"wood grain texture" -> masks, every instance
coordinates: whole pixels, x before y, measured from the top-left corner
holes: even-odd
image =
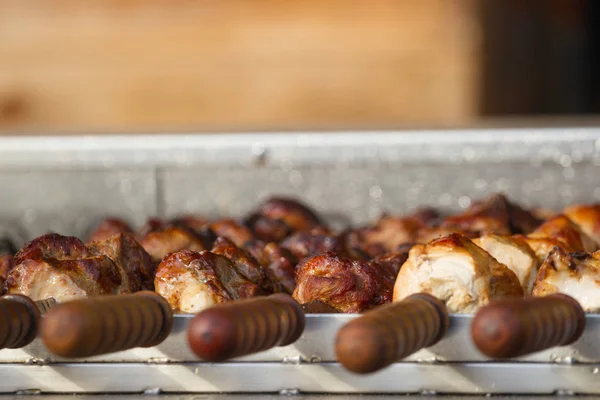
[[[226,303],[204,310],[191,320],[188,329],[187,336],[190,347],[197,356],[205,361],[218,362],[267,350],[276,346],[284,346],[295,342],[304,331],[305,323],[305,316],[300,305],[290,295],[278,294]]]
[[[25,296],[19,295],[7,295],[0,298],[0,349],[5,348],[20,348],[25,346],[33,341],[37,335],[39,324],[40,314],[34,302]]]
[[[86,357],[110,353],[138,347],[150,347],[159,344],[169,335],[173,321],[172,310],[166,301],[154,292],[144,291],[129,295],[101,296],[68,302],[55,307],[43,318],[40,331],[41,337],[49,351],[61,357],[74,358]]]
[[[505,299],[493,302],[479,310],[474,319],[471,328],[471,334],[476,347],[485,355],[492,358],[506,359],[530,354],[556,346],[562,346],[570,344],[577,340],[583,332],[586,320],[584,311],[576,300],[569,296],[562,294],[556,294],[543,297],[532,297],[524,299]]]
[[[344,325],[337,333],[335,345],[336,358],[347,369],[353,372],[362,374],[376,372],[398,361],[423,348],[431,346],[443,338],[449,326],[449,318],[445,305],[437,299],[427,294],[414,294],[400,302],[382,306]]]
[[[279,128],[389,126],[413,122],[458,123],[472,118],[477,109],[479,33],[475,0],[377,0],[366,2],[327,1],[193,1],[173,3],[165,0],[138,1],[78,2],[72,0],[40,1],[0,0],[0,130],[55,129],[84,130],[237,129],[275,129]]]

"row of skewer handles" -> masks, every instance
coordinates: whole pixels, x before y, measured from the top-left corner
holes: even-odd
[[[6,295],[0,299],[0,348],[19,348],[27,345],[39,334],[48,350],[58,356],[68,358],[83,358],[140,347],[156,346],[168,337],[173,323],[173,312],[168,303],[154,292],[144,291],[133,294],[108,296],[76,300],[56,305],[33,301],[24,295]],[[445,304],[429,294],[416,293],[399,302],[386,305],[367,312],[346,324],[336,333],[335,348],[337,359],[348,370],[362,374],[375,372],[443,339],[449,327],[449,316]],[[290,345],[299,339],[305,329],[305,315],[303,309],[290,295],[274,294],[214,306],[204,310],[192,318],[187,328],[187,338],[190,348],[200,359],[211,362],[219,362],[267,350],[273,347]],[[490,357],[503,359],[525,355],[555,346],[571,344],[580,337],[584,329],[586,320],[584,311],[576,300],[564,294],[556,294],[543,297],[497,300],[480,309],[474,317],[471,328],[472,340],[482,353]],[[50,310],[41,317],[40,310],[45,311],[47,306]]]

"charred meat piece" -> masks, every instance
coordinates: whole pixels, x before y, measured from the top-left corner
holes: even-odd
[[[255,239],[249,228],[238,223],[232,219],[223,219],[210,224],[210,228],[217,237],[224,237],[232,241],[237,247],[243,247],[245,243]]]
[[[244,277],[251,282],[261,286],[265,286],[265,272],[259,262],[249,253],[241,248],[237,247],[233,242],[226,238],[218,237],[211,250],[211,253],[220,255],[225,257],[231,261],[235,269]]]
[[[76,237],[68,236],[63,236],[55,233],[51,233],[39,237],[25,244],[25,246],[15,254],[15,264],[19,264],[28,259],[37,259],[35,258],[62,260],[71,260],[85,258],[88,254],[87,248],[83,242]]]
[[[94,229],[90,235],[89,234],[88,242],[96,242],[103,241],[113,236],[122,233],[134,234],[132,229],[126,222],[121,219],[117,218],[106,218],[101,221]]]
[[[442,228],[453,228],[468,232],[475,232],[479,236],[489,234],[502,234],[506,235],[520,233],[528,233],[532,231],[542,222],[530,212],[513,203],[509,202],[505,196],[500,194],[494,194],[479,202],[475,202],[463,213],[446,218],[441,225]]]
[[[516,275],[504,265],[498,262],[486,252],[477,246],[464,236],[453,234],[424,245],[416,245],[410,250],[408,259],[401,268],[395,283],[393,301],[400,301],[412,294],[421,292],[428,293],[438,298],[445,303],[448,308],[449,312],[462,313],[471,313],[495,298],[511,296],[523,296],[523,290]]]
[[[152,232],[159,231],[167,227],[170,224],[158,218],[149,218],[146,222],[137,233],[137,236],[141,238]]]
[[[83,243],[77,238],[52,234],[47,234],[30,242],[15,255],[15,267],[9,272],[6,284],[7,292],[11,294],[23,294],[37,301],[53,296],[58,302],[62,302],[83,297],[107,294],[117,294],[121,288],[121,276],[118,266],[106,255],[94,256],[90,254]]]
[[[157,267],[154,285],[156,292],[166,299],[174,311],[186,313],[196,313],[213,305],[230,301],[234,299],[221,282],[217,274],[215,264],[220,263],[227,264],[222,268],[233,268],[228,260],[223,257],[217,257],[206,252],[200,253],[189,250],[168,254]]]
[[[10,254],[6,254],[4,255],[0,255],[0,295],[4,294],[5,290],[5,283],[7,279],[9,273],[14,266],[14,257]]]
[[[525,294],[531,294],[539,265],[538,259],[533,251],[526,242],[522,238],[500,235],[494,235],[492,234],[473,239],[473,242],[487,252],[499,262],[505,265],[516,274],[523,289]]]
[[[559,247],[555,247],[551,252],[540,268],[533,291],[533,296],[543,296],[556,293],[564,293],[576,299],[586,312],[600,313],[600,251],[592,254],[583,252],[569,254]]]
[[[254,214],[271,220],[278,220],[284,222],[291,232],[302,232],[311,230],[320,226],[324,226],[323,222],[315,212],[308,208],[305,204],[293,199],[282,197],[272,197],[262,204]]]
[[[314,232],[299,232],[294,234],[286,239],[281,243],[281,247],[287,250],[300,260],[304,259],[304,258],[328,252],[332,252],[339,255],[344,255],[346,254],[344,242],[341,238],[336,236],[319,232]]]
[[[149,232],[140,240],[140,244],[150,255],[156,263],[160,262],[167,254],[179,251],[186,249],[196,251],[206,250],[203,241],[191,231],[182,227],[168,226],[163,228]]]
[[[394,252],[392,253],[387,253],[377,257],[368,262],[371,264],[382,270],[385,276],[392,278],[392,285],[395,281],[395,279],[399,272],[402,266],[408,258],[408,252]]]
[[[129,234],[118,234],[100,242],[93,242],[87,246],[91,255],[96,256],[104,255],[110,258],[119,268],[121,272],[122,282],[121,293],[132,292],[144,289],[149,290],[154,290],[154,275],[156,266],[151,257],[137,241]]]
[[[325,314],[340,313],[340,311],[334,308],[329,306],[321,301],[315,300],[301,305],[305,314]]]
[[[364,261],[344,259],[330,252],[306,259],[297,267],[297,284],[292,296],[301,304],[309,303],[317,300],[341,312],[352,313],[360,312],[382,304],[390,302],[393,287],[378,268]]]
[[[564,215],[559,215],[550,219],[545,222],[533,232],[525,237],[525,240],[536,254],[541,263],[543,262],[549,254],[556,246],[560,247],[566,252],[589,251],[595,251],[597,246],[580,228]]]
[[[426,244],[432,241],[454,234],[459,234],[470,239],[472,239],[478,236],[477,232],[469,231],[462,230],[457,228],[439,227],[426,227],[419,230],[416,238],[416,242],[422,244]]]
[[[373,226],[359,229],[355,231],[348,232],[345,237],[347,249],[358,249],[372,257],[380,255],[384,253],[395,251],[398,247],[407,243],[415,243],[419,230],[425,227],[421,219],[410,216],[405,217],[383,216]]]
[[[567,207],[563,211],[564,215],[580,227],[582,231],[595,241],[596,245],[600,246],[600,204],[594,204],[592,205],[579,205]]]
[[[260,215],[252,215],[246,222],[254,234],[257,238],[266,242],[280,242],[290,235],[293,231],[291,227],[286,224],[283,220],[277,219],[273,219]]]
[[[190,230],[198,234],[205,231],[209,225],[209,221],[205,218],[193,215],[185,215],[175,218],[169,222],[170,224],[176,226],[180,226]]]
[[[296,264],[298,264],[298,260],[292,253],[275,243],[267,243],[257,240],[246,243],[245,248],[262,266],[265,272],[267,280],[267,291],[277,293],[281,292],[291,294],[295,287]]]
[[[131,236],[126,234],[119,234],[110,238],[103,242],[95,242],[87,246],[77,238],[48,233],[30,242],[15,255],[15,266],[9,274],[6,285],[9,293],[18,293],[26,295],[37,301],[49,297],[54,297],[60,302],[90,296],[109,294],[131,293],[143,288],[151,288],[154,267],[149,256]]]

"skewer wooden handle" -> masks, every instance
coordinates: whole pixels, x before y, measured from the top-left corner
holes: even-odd
[[[266,350],[276,346],[284,346],[295,342],[305,329],[305,316],[300,306],[292,297],[282,294],[275,294],[269,296],[237,301],[216,306],[202,311],[190,321],[187,334],[189,344],[193,352],[200,358],[207,361],[215,362],[243,356]]]
[[[0,349],[5,348],[20,348],[25,346],[31,342],[37,335],[40,317],[40,313],[34,302],[26,296],[16,294],[14,295],[7,295],[0,298]]]
[[[507,299],[499,300],[488,305],[479,310],[472,322],[471,331],[472,338],[477,348],[487,357],[506,359],[526,355],[556,346],[566,345],[575,342],[581,335],[585,327],[585,312],[576,300],[569,296],[562,294],[556,294],[543,297],[532,297],[525,299]]]
[[[73,301],[59,305],[46,314],[41,323],[41,336],[46,346],[53,354],[67,358],[80,358],[115,352],[138,347],[149,347],[161,343],[168,335],[172,327],[173,315],[171,308],[163,298],[153,292],[145,291],[129,295],[104,296]]]
[[[422,348],[428,347],[438,342],[446,334],[449,324],[449,318],[445,305],[433,296],[419,293],[408,297],[400,302],[383,306],[368,312],[362,316],[349,322],[338,331],[335,344],[336,355],[339,362],[347,369],[356,373],[372,373],[388,366],[393,363],[406,357]]]

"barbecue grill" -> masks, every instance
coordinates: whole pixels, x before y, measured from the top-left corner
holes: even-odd
[[[311,133],[62,137],[0,137],[0,217],[1,231],[14,232],[11,238],[18,245],[50,230],[83,238],[98,219],[114,214],[140,226],[148,216],[169,217],[192,212],[211,217],[244,215],[260,200],[274,194],[294,196],[313,206],[335,227],[370,222],[384,211],[407,212],[424,205],[455,211],[468,207],[474,199],[499,191],[524,205],[558,209],[569,204],[599,202],[600,128],[555,129]],[[38,338],[24,348],[0,350],[1,393],[29,392],[56,393],[293,393],[548,394],[600,394],[600,316],[587,314],[585,332],[576,342],[507,361],[490,361],[475,348],[470,335],[472,315],[450,315],[449,330],[441,341],[371,375],[356,375],[344,369],[338,362],[333,348],[338,329],[358,315],[334,314],[307,314],[304,332],[296,343],[220,363],[201,362],[190,349],[184,334],[192,316],[175,314],[171,334],[160,345],[74,360],[53,356]]]

